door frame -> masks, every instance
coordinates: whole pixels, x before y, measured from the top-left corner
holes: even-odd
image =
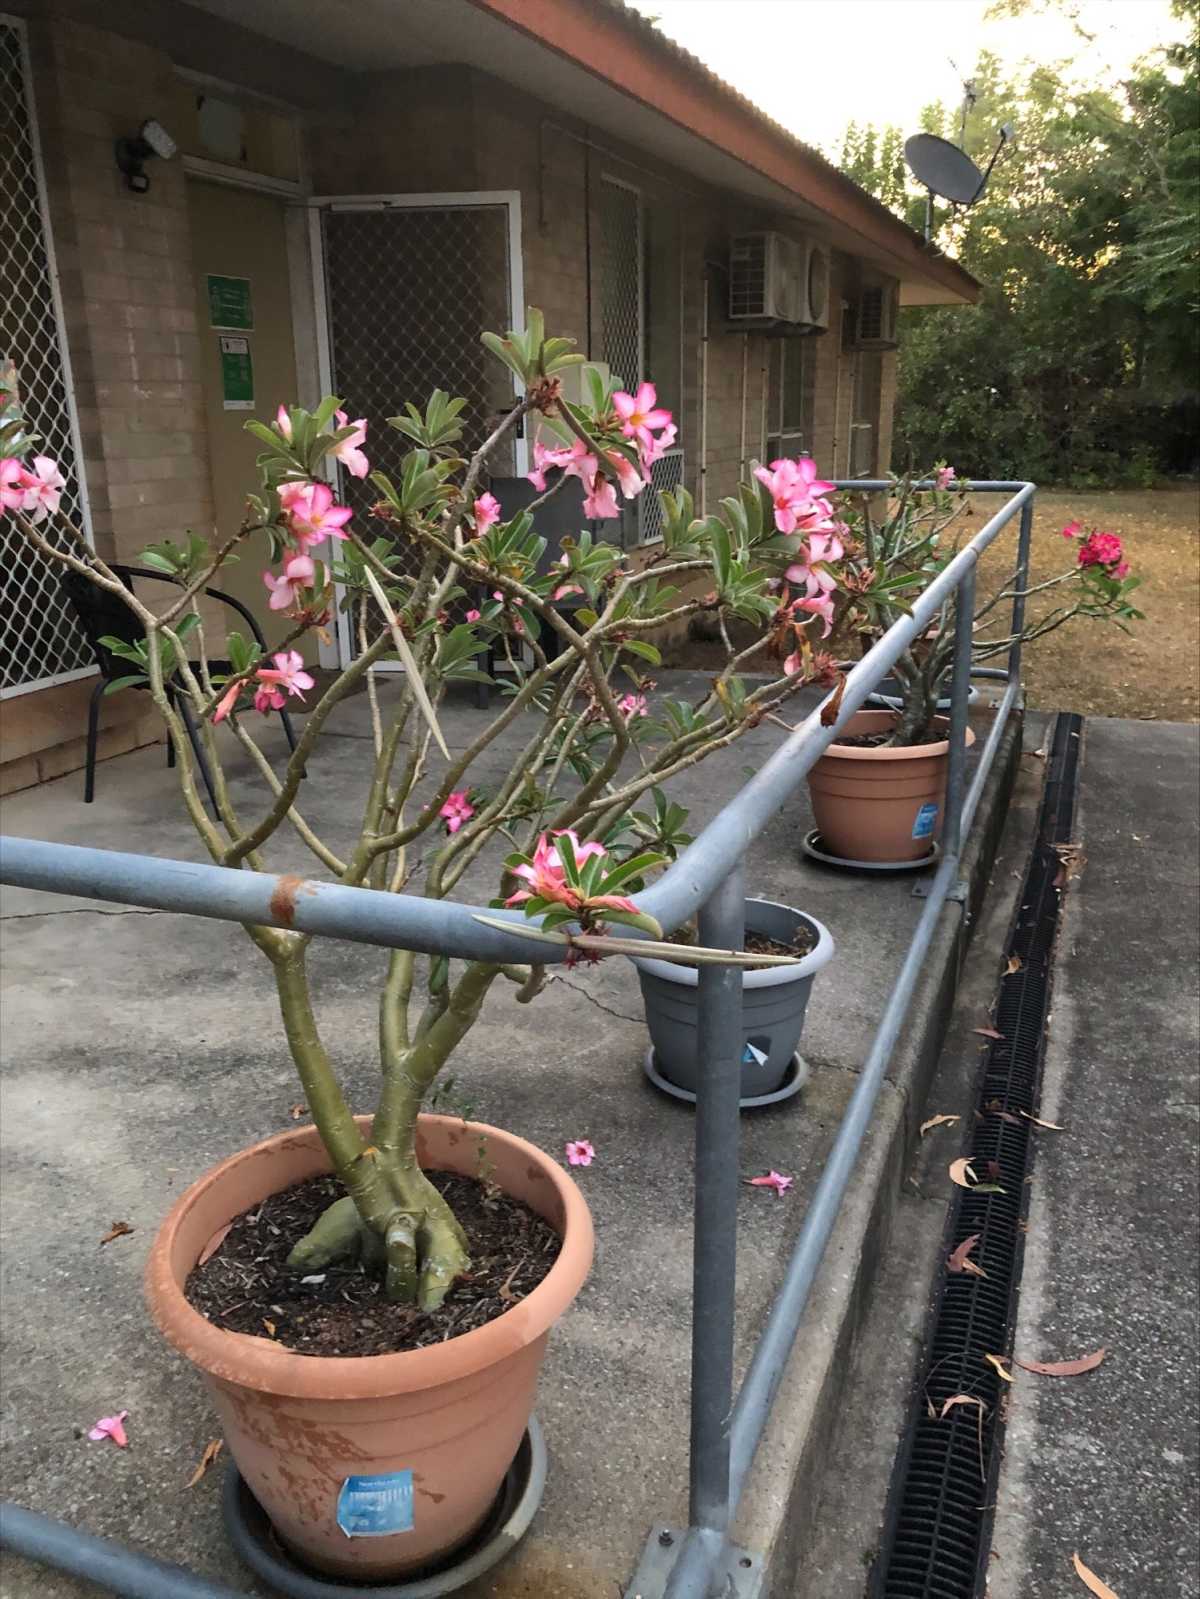
[[[320,393],[332,393],[332,356],[322,228],[322,212],[369,210],[469,209],[503,205],[507,210],[509,273],[509,325],[516,333],[525,331],[525,293],[522,241],[522,206],[520,190],[494,190],[417,193],[391,193],[313,196],[307,199],[312,289]],[[320,645],[320,665],[337,669],[346,666],[354,658],[349,615],[341,608],[342,588],[336,588],[336,629],[329,645]],[[528,441],[514,440],[515,471],[519,477],[528,471]],[[378,672],[404,670],[399,662],[381,662],[371,669]],[[519,398],[519,384],[514,374],[513,391]]]

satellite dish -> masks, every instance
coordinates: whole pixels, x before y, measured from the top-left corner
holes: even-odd
[[[947,140],[932,134],[922,133],[909,137],[904,146],[905,161],[918,181],[929,190],[957,205],[970,206],[982,193],[986,177],[964,151]]]

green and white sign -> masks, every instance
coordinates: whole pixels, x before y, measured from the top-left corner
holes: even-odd
[[[246,337],[224,336],[219,338],[223,405],[224,410],[254,410],[253,375],[250,342]]]
[[[251,281],[245,278],[208,274],[207,279],[207,288],[210,318],[210,325],[214,328],[250,330],[254,327],[251,293]]]

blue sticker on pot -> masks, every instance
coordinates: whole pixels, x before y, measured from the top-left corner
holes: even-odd
[[[926,803],[921,806],[916,815],[911,835],[913,839],[932,837],[940,807],[934,803]]]
[[[344,1480],[337,1501],[337,1523],[347,1537],[376,1537],[411,1531],[414,1524],[413,1473],[408,1469],[390,1474],[351,1476]]]
[[[742,1064],[746,1066],[756,1065],[761,1066],[767,1062],[767,1054],[757,1048],[751,1043],[747,1041],[742,1058]]]

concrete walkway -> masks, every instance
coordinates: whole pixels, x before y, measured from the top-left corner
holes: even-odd
[[[3,1496],[257,1593],[223,1538],[218,1505],[220,1472],[185,1487],[215,1428],[197,1380],[152,1332],[139,1289],[143,1261],[158,1222],[180,1190],[212,1162],[284,1125],[300,1093],[282,1040],[267,965],[236,929],[206,921],[7,889],[3,897],[5,1001],[3,1040],[5,1427]],[[597,1221],[598,1253],[591,1280],[552,1341],[538,1405],[552,1461],[546,1497],[532,1532],[514,1557],[468,1592],[468,1599],[616,1599],[653,1522],[686,1523],[686,1437],[691,1274],[692,1112],[647,1085],[638,1066],[646,1041],[635,974],[624,960],[560,976],[529,1010],[498,989],[452,1069],[480,1120],[500,1122],[550,1150],[587,1135],[599,1154],[580,1180]],[[738,1363],[746,1362],[921,907],[910,881],[841,876],[802,863],[797,846],[812,820],[802,796],[773,820],[749,858],[749,892],[803,906],[831,927],[839,952],[814,988],[803,1044],[814,1079],[797,1101],[744,1119],[741,1160],[745,1176],[775,1168],[795,1175],[792,1194],[743,1189],[738,1282]],[[784,1562],[788,1537],[811,1514],[812,1485],[886,1229],[958,963],[964,907],[949,904],[898,1055],[742,1510],[740,1540]],[[201,855],[158,747],[101,766],[95,805],[84,807],[79,773],[5,802],[5,831],[189,859]],[[374,1103],[374,994],[385,956],[365,946],[326,943],[313,952],[321,1027],[357,1107]],[[363,698],[346,703],[315,761],[306,815],[337,844],[361,801],[368,726]],[[766,726],[672,787],[700,825],[722,806],[783,736]],[[0,1586],[3,1599],[84,1599],[81,1585],[12,1560]],[[128,1451],[80,1439],[76,1430],[121,1407],[130,1409]],[[482,716],[465,695],[442,718],[452,748],[470,741]],[[257,779],[233,758],[234,801],[252,811]],[[487,899],[495,869],[482,865],[461,885],[464,899]],[[296,845],[271,864],[306,872],[309,859]],[[672,692],[694,693],[700,678],[666,673]],[[979,819],[1002,820],[1004,806],[993,787]],[[99,1246],[114,1219],[130,1223],[133,1235]]]
[[[1020,1373],[1013,1391],[995,1533],[989,1599],[1047,1599],[1084,1590],[1072,1573],[1073,1550],[1123,1599],[1196,1599],[1200,1592],[1200,1383],[1200,1287],[1197,1280],[1198,969],[1200,912],[1197,823],[1200,730],[1193,726],[1094,719],[1087,723],[1076,832],[1088,857],[1085,870],[1065,902],[1040,1112],[1067,1130],[1039,1138],[1015,1348],[1026,1359],[1066,1360],[1106,1346],[1106,1362],[1085,1376],[1057,1379]]]

